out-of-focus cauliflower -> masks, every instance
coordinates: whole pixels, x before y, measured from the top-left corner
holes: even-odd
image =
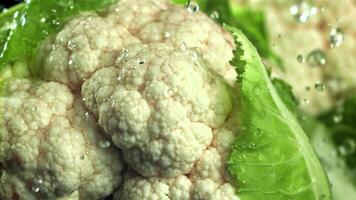
[[[33,82],[26,79],[9,80],[5,84],[4,96],[0,98],[0,112],[2,116],[0,127],[1,136],[0,145],[0,160],[2,173],[0,180],[0,199],[48,199],[65,198],[76,191],[78,198],[71,199],[100,199],[108,195],[117,187],[121,180],[122,163],[119,152],[114,147],[101,148],[100,143],[107,140],[101,135],[101,130],[97,127],[93,117],[88,113],[79,99],[73,95],[65,85],[53,82]]]
[[[24,80],[18,80],[4,98],[3,113],[10,113],[4,117],[3,129],[6,130],[1,151],[4,173],[2,177],[4,195],[28,195],[32,198],[85,199],[99,199],[110,193],[120,182],[120,172],[122,168],[119,151],[113,147],[101,148],[96,145],[107,137],[120,149],[129,169],[136,171],[126,177],[115,198],[124,199],[238,199],[226,165],[230,147],[237,131],[226,124],[231,117],[236,100],[232,87],[237,75],[234,69],[229,63],[234,45],[231,35],[202,12],[194,12],[186,8],[175,6],[165,0],[120,0],[103,15],[88,13],[73,19],[57,34],[46,40],[39,53],[42,79],[52,82],[32,82]],[[32,129],[20,130],[21,123],[33,125]],[[16,138],[22,138],[34,140],[22,147],[23,142]],[[11,118],[17,126],[10,125]],[[12,169],[22,172],[15,174]],[[95,119],[100,127],[96,126]]]
[[[278,75],[289,83],[300,100],[302,109],[311,114],[317,114],[326,110],[336,103],[341,96],[347,96],[356,91],[356,58],[354,57],[356,40],[355,20],[356,7],[354,0],[344,0],[332,1],[326,0],[310,1],[256,0],[231,0],[239,3],[248,5],[255,9],[262,9],[266,17],[266,28],[271,41],[277,54],[283,59],[285,66],[285,73],[275,71]],[[308,54],[315,50],[320,50],[325,54],[325,65],[321,66],[311,66],[308,60]],[[333,28],[335,30],[340,29],[344,35],[345,41],[339,46],[331,47],[330,36]],[[299,10],[297,6],[302,4]],[[325,84],[325,88],[322,92],[320,88],[324,88]],[[306,23],[299,23],[298,20],[301,21]]]

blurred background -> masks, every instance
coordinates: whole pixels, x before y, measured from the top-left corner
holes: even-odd
[[[22,2],[22,0],[1,0],[1,4],[0,9],[1,7],[3,8],[7,8],[12,6],[20,2]]]

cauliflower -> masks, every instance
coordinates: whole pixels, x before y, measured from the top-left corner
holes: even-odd
[[[0,123],[1,138],[0,143],[1,182],[0,187],[0,199],[50,199],[65,198],[74,192],[79,197],[75,199],[99,199],[108,195],[117,187],[121,180],[121,173],[123,166],[119,151],[113,147],[101,148],[99,143],[106,140],[102,135],[102,131],[96,124],[93,117],[85,108],[78,96],[73,95],[67,87],[59,83],[51,82],[32,81],[25,79],[8,80],[5,84],[4,96],[0,98],[0,110],[2,114],[2,119]]]
[[[41,46],[39,53],[40,81],[24,79],[9,79],[4,87],[6,91],[1,98],[3,118],[0,128],[2,132],[0,158],[2,174],[0,192],[0,198],[53,199],[102,199],[118,188],[114,198],[122,199],[238,199],[233,182],[227,168],[227,158],[236,135],[236,117],[231,128],[232,114],[236,112],[236,94],[232,93],[237,73],[229,62],[233,55],[234,44],[231,35],[202,12],[193,12],[163,0],[122,0],[108,8],[106,14],[85,13],[71,20],[56,34],[48,37]],[[121,172],[126,164],[125,178],[121,184]],[[147,193],[145,187],[152,191]]]
[[[250,6],[264,10],[266,17],[266,27],[271,41],[274,45],[274,49],[279,56],[283,59],[285,67],[285,72],[274,69],[275,74],[286,80],[292,87],[295,93],[302,102],[301,107],[305,112],[312,114],[319,114],[336,104],[341,97],[348,96],[355,91],[356,85],[355,77],[356,71],[356,60],[354,57],[356,38],[352,36],[355,34],[354,15],[356,8],[353,0],[349,0],[329,1],[325,0],[317,1],[298,1],[306,3],[311,7],[314,6],[318,11],[316,15],[308,17],[305,23],[298,23],[291,13],[290,9],[293,5],[297,5],[297,1],[288,1],[276,0],[272,1],[260,0],[251,0],[247,1],[237,0],[232,0],[241,4],[246,4]],[[320,48],[325,54],[326,63],[322,66],[309,66],[307,57],[309,53]],[[330,36],[332,29],[340,28],[344,35],[346,41],[337,46],[331,47]],[[318,83],[325,85],[325,90],[321,91],[315,88]],[[298,54],[304,57],[302,58],[297,59]]]

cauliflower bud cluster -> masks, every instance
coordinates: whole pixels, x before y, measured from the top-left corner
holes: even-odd
[[[232,91],[236,73],[233,67],[229,64],[234,46],[231,36],[218,24],[201,12],[173,5],[165,0],[121,0],[109,8],[105,16],[92,13],[87,13],[72,20],[56,35],[47,40],[41,49],[40,57],[43,81],[16,80],[9,83],[9,91],[2,98],[1,113],[5,113],[0,127],[5,133],[1,139],[0,158],[1,167],[4,171],[1,177],[0,197],[11,198],[15,195],[20,196],[47,197],[51,199],[101,199],[117,189],[114,198],[127,200],[156,199],[237,200],[235,185],[231,179],[227,169],[227,158],[236,133],[236,95]],[[122,179],[121,174],[123,167],[126,168]]]

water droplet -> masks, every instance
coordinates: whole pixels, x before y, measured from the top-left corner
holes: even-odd
[[[304,55],[298,54],[297,57],[297,61],[300,63],[304,63],[305,61],[304,57],[302,56]]]
[[[306,98],[304,98],[303,101],[304,104],[306,105],[310,103],[310,100]]]
[[[314,86],[317,91],[321,92],[325,90],[325,84],[318,82],[314,84],[316,85]]]
[[[13,14],[13,18],[17,18],[19,16],[19,12],[17,11]]]
[[[60,20],[58,19],[53,19],[52,22],[52,24],[57,26],[60,25]]]
[[[342,30],[338,27],[331,29],[329,36],[329,41],[332,48],[340,46],[343,43],[344,39],[344,34]]]
[[[169,97],[173,95],[174,93],[175,92],[171,89],[170,88],[167,92],[167,96]]]
[[[41,179],[35,178],[33,181],[32,188],[31,188],[33,192],[38,193],[40,190],[42,183],[43,185],[43,180]]]
[[[76,42],[73,40],[69,40],[67,44],[67,48],[72,51],[75,51],[77,47]]]
[[[260,86],[254,86],[252,90],[252,91],[256,96],[260,95],[261,91],[261,90]]]
[[[347,156],[351,155],[355,152],[356,148],[356,143],[353,139],[349,138],[347,139],[338,147],[338,151],[340,155],[344,157]]]
[[[21,17],[21,24],[23,27],[26,23],[27,19],[26,14],[23,14]]]
[[[170,33],[169,32],[165,32],[164,35],[165,38],[169,38],[170,37]]]
[[[260,119],[264,119],[265,118],[267,114],[265,110],[263,109],[262,109],[258,112],[258,116],[262,118]]]
[[[119,74],[119,76],[117,78],[118,82],[119,81],[123,78],[121,74]]]
[[[144,64],[146,62],[143,60],[139,59],[138,62],[140,65]]]
[[[99,142],[99,146],[102,148],[106,148],[110,147],[111,143],[109,141],[105,140]]]
[[[89,116],[89,112],[86,112],[85,115],[86,118],[89,118],[90,114]]]
[[[41,189],[37,186],[32,186],[32,191],[36,193],[38,193],[40,190]]]
[[[45,23],[46,21],[46,17],[45,19],[44,17],[40,19],[40,22]]]
[[[199,11],[199,5],[198,3],[194,1],[188,0],[186,3],[186,7],[189,12],[191,13],[195,13]]]
[[[128,50],[124,48],[123,50],[122,48],[122,51],[119,57],[117,57],[115,63],[117,64],[121,64],[125,62],[126,62],[126,61],[128,57]]]
[[[84,155],[82,155],[84,154],[80,155],[80,159],[83,160],[84,160]]]
[[[68,4],[69,9],[72,10],[74,9],[74,4],[73,0],[69,0],[67,4]]]
[[[334,123],[338,123],[342,121],[343,117],[341,113],[337,113],[339,114],[335,114],[333,117],[333,119]]]
[[[190,56],[193,62],[197,62],[198,60],[198,54],[194,51],[193,50],[190,54]]]
[[[307,59],[308,65],[312,67],[318,66],[322,66],[326,64],[326,56],[323,50],[319,49],[315,49],[308,54]]]
[[[180,47],[181,50],[184,51],[187,49],[187,46],[185,42],[183,41]]]
[[[214,20],[220,19],[219,18],[219,13],[217,11],[213,11],[210,15],[210,18]]]
[[[317,14],[318,9],[316,7],[312,6],[310,1],[306,0],[299,0],[290,8],[290,12],[297,22],[302,23],[303,23],[307,22],[310,18],[312,16],[316,14]]]
[[[301,118],[304,122],[305,121],[307,120],[307,116],[306,115],[302,115]]]

